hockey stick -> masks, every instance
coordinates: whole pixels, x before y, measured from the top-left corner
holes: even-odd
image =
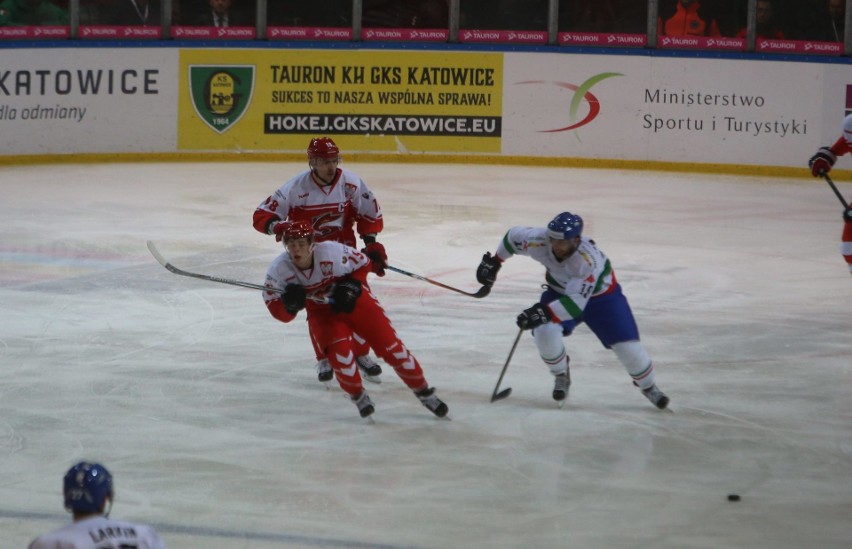
[[[415,274],[390,265],[388,265],[387,269],[409,277],[429,283],[454,292],[476,298],[483,298],[490,293],[491,287],[484,284],[477,292],[467,292],[439,282],[420,275]]]
[[[523,328],[518,332],[505,363],[502,369],[498,380],[491,397],[491,401],[492,403],[498,400],[504,399],[510,395],[512,391],[511,387],[498,392],[501,383],[523,332]]]
[[[850,208],[849,204],[845,200],[843,196],[838,189],[830,177],[825,171],[819,173],[830,186],[835,194],[843,205],[845,210],[849,210]]]
[[[148,249],[154,257],[161,265],[174,274],[214,282],[247,288],[283,294],[284,290],[273,288],[269,288],[263,285],[231,279],[223,278],[215,276],[189,272],[176,267],[164,258],[157,249],[153,241],[148,240],[147,245]],[[321,298],[313,296],[306,296],[310,299],[318,303],[330,303],[329,298]]]

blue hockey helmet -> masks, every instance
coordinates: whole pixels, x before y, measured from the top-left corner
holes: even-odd
[[[100,513],[104,511],[106,498],[113,499],[113,487],[112,476],[106,468],[99,464],[82,461],[70,468],[64,477],[63,490],[65,509],[75,513]]]
[[[578,215],[573,214],[569,212],[562,212],[550,221],[547,227],[547,233],[550,238],[557,239],[569,239],[581,236],[583,228],[583,219]]]

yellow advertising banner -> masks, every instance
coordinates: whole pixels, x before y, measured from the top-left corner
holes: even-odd
[[[178,149],[187,150],[303,151],[312,136],[333,136],[345,150],[411,153],[500,153],[502,128],[503,53],[386,51],[183,49],[180,53],[180,90],[178,112]]]

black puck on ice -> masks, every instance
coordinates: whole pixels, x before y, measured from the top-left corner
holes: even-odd
[[[740,501],[741,499],[741,497],[737,494],[729,494],[727,497],[728,501],[735,502]]]

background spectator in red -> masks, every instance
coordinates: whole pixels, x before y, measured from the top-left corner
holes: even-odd
[[[711,36],[716,37],[721,36],[715,13],[712,8],[711,0],[704,0],[700,2],[696,0],[679,0],[668,8],[661,7],[658,22],[658,33],[662,35],[675,36]]]

